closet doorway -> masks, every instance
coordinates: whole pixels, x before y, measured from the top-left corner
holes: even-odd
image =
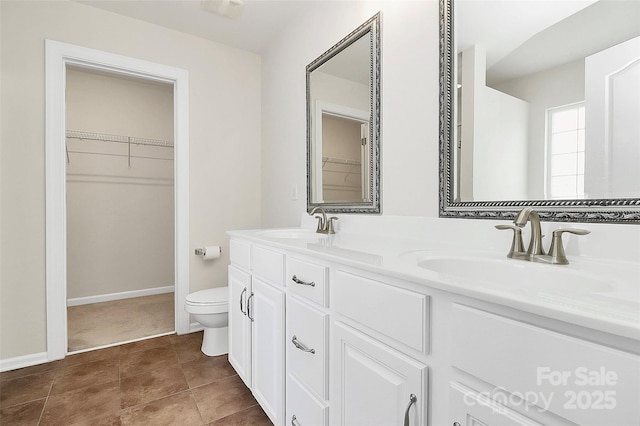
[[[46,39],[45,46],[45,104],[46,108],[45,159],[46,219],[45,225],[46,305],[47,349],[42,361],[52,361],[64,358],[68,354],[67,341],[67,189],[66,173],[67,167],[66,72],[68,68],[76,68],[87,71],[93,71],[173,85],[173,106],[174,145],[173,150],[174,178],[174,256],[173,260],[175,292],[174,301],[174,329],[178,335],[190,332],[189,315],[182,308],[189,291],[189,129],[189,76],[187,70],[130,57]],[[114,321],[112,317],[104,317],[103,322]],[[146,246],[143,250],[152,251],[153,247]],[[111,205],[112,210],[119,207]]]
[[[78,67],[68,66],[66,70],[66,120],[67,256],[67,312],[68,352],[72,353],[174,332],[174,161],[173,84]]]

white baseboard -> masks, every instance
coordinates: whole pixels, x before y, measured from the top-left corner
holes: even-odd
[[[146,336],[125,341],[113,343],[108,344],[95,347],[68,352],[67,356],[91,351],[96,350],[103,349],[111,347],[124,345],[130,343],[151,339],[168,335],[172,335],[175,334],[175,331],[166,332],[154,335]]]
[[[204,328],[201,324],[197,322],[192,322],[194,323],[190,323],[189,332],[187,333],[192,333],[204,330]]]
[[[37,353],[0,360],[0,372],[3,372],[36,365],[45,363],[49,361],[47,357],[47,352]]]
[[[75,306],[96,303],[118,300],[139,297],[168,293],[174,292],[175,286],[166,286],[164,287],[159,287],[139,290],[135,290],[115,293],[68,299],[67,302],[67,306]]]
[[[17,369],[41,364],[49,362],[47,356],[47,352],[42,352],[0,360],[0,372],[10,371]],[[120,342],[89,349],[71,352],[66,355],[71,355],[88,351],[110,347],[161,336],[174,334],[173,330],[172,332],[164,333],[152,336],[148,336],[124,342]],[[189,334],[203,330],[204,328],[201,324],[197,322],[190,323]]]

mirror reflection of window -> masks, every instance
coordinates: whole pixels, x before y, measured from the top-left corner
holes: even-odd
[[[550,109],[547,115],[547,127],[549,131],[547,142],[548,162],[547,166],[548,174],[548,199],[585,198],[584,183],[585,159],[585,111],[584,102],[572,105]]]

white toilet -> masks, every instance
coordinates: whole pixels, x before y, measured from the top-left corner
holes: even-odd
[[[215,356],[228,353],[228,286],[209,289],[198,291],[190,294],[186,297],[185,310],[192,315],[194,319],[204,326],[204,332],[203,341],[201,349],[203,353],[209,356]]]

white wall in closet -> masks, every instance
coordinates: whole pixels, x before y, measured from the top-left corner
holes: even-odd
[[[67,298],[72,299],[169,286],[174,286],[174,195],[173,148],[74,138],[67,137]],[[173,85],[79,69],[69,68],[67,72],[67,130],[162,140],[173,142]]]

